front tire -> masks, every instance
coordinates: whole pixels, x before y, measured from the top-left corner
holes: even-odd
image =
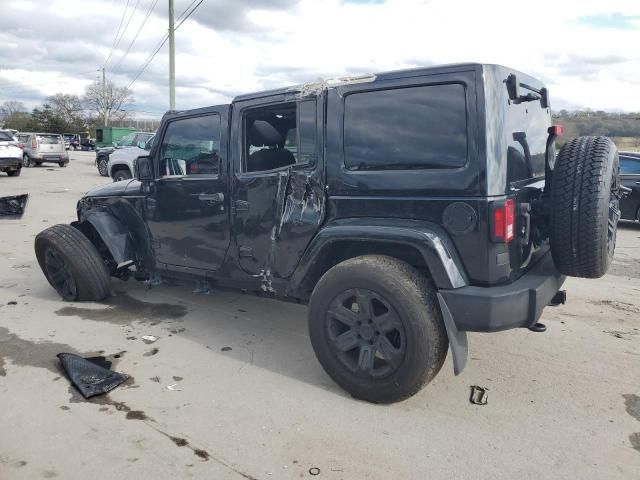
[[[372,255],[352,258],[333,267],[320,279],[313,292],[309,307],[309,328],[311,341],[318,360],[331,378],[354,397],[376,403],[388,403],[400,401],[415,394],[438,373],[446,357],[448,341],[434,288],[429,281],[408,264],[391,257]]]
[[[106,158],[102,157],[98,160],[97,165],[98,171],[100,175],[105,177],[109,176],[108,171],[108,161]]]
[[[60,162],[58,163],[61,168],[63,168],[67,166],[67,163],[65,162]]]
[[[8,171],[7,170],[7,175],[11,177],[20,176],[21,172],[21,168],[16,169],[18,170]]]
[[[22,165],[27,168],[32,167],[34,164],[30,159],[27,154],[24,154],[23,157]]]
[[[110,277],[106,266],[100,254],[86,236],[70,225],[60,224],[51,227],[39,233],[35,240],[35,251],[38,262],[49,283],[59,294],[62,298],[68,301],[98,301],[102,300],[110,295]]]

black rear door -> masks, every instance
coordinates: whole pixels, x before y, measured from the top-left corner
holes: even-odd
[[[323,95],[300,98],[296,95],[281,95],[236,103],[234,107],[233,143],[235,147],[233,152],[234,180],[233,184],[232,223],[237,243],[239,262],[242,269],[249,274],[263,279],[269,285],[271,276],[286,278],[292,274],[304,250],[316,232],[324,217],[324,174],[321,151],[322,141]]]

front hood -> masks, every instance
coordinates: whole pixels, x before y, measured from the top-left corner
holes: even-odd
[[[97,153],[110,153],[114,152],[115,148],[116,147],[102,147],[97,149]]]
[[[140,190],[140,182],[134,179],[110,183],[93,189],[86,193],[86,197],[106,197],[123,196],[139,194]]]
[[[118,149],[112,153],[110,157],[111,161],[123,159],[133,160],[133,159],[145,154],[145,150],[141,149],[136,146],[132,147],[123,147]]]

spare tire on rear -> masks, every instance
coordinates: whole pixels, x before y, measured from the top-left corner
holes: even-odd
[[[610,138],[599,136],[586,136],[572,139],[562,147],[556,159],[552,177],[550,200],[550,241],[552,254],[556,266],[564,275],[588,278],[599,278],[606,273],[611,263],[615,247],[617,224],[620,217],[619,203],[620,195],[619,162],[616,146]]]

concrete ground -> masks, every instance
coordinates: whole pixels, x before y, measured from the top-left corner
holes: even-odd
[[[190,288],[165,286],[149,289],[135,282],[112,281],[116,295],[108,305],[64,303],[44,279],[33,254],[33,236],[48,226],[74,220],[76,202],[87,189],[110,181],[97,175],[91,153],[73,153],[70,167],[48,166],[24,170],[21,178],[0,177],[0,195],[30,192],[30,203],[22,220],[0,220],[0,479],[79,478],[119,479],[130,478],[290,479],[295,478],[354,479],[640,479],[640,226],[627,225],[620,227],[616,261],[609,275],[599,280],[568,280],[568,304],[546,309],[543,318],[549,329],[543,334],[521,330],[489,335],[470,334],[470,363],[460,376],[454,377],[450,357],[438,377],[428,387],[407,401],[385,407],[353,400],[331,381],[317,362],[307,336],[305,307],[234,293],[193,294]],[[113,361],[115,369],[132,375],[132,380],[103,397],[84,402],[55,366],[58,352],[103,353]],[[488,404],[480,407],[469,402],[470,385],[488,387]],[[158,335],[156,343],[144,344],[141,335]]]

